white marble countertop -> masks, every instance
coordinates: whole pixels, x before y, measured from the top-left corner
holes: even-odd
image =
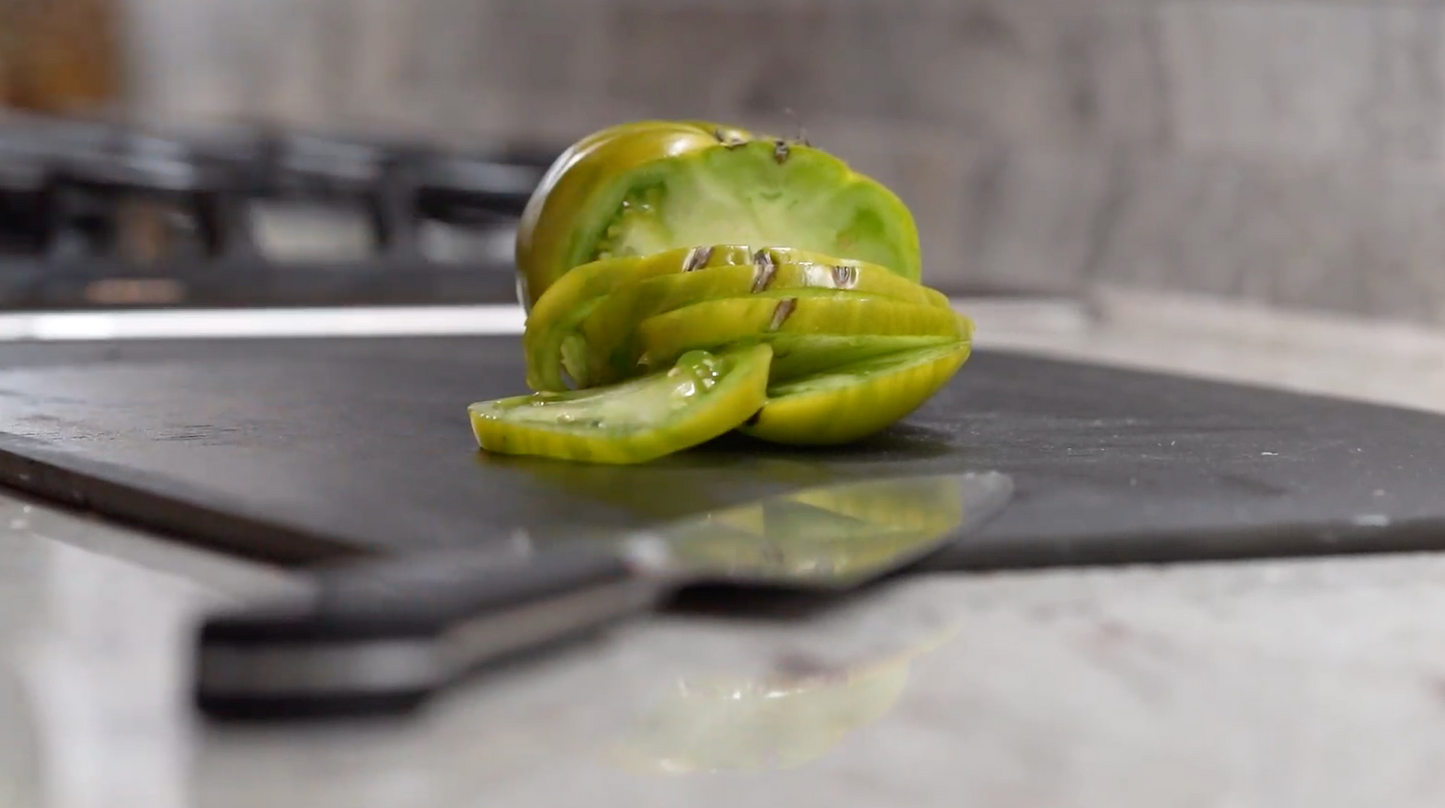
[[[239,731],[198,724],[185,703],[185,633],[199,607],[294,582],[279,573],[160,543],[131,532],[0,496],[0,806],[61,808],[302,807],[306,808],[660,806],[985,806],[1001,808],[1312,808],[1445,805],[1445,556],[1425,555],[974,575],[929,575],[901,581],[789,623],[674,615],[634,622],[596,641],[468,685],[405,723]],[[1043,307],[979,306],[980,342],[1232,378],[1445,410],[1445,336],[1113,293],[1100,299],[1098,321]],[[822,681],[806,698],[746,697]]]

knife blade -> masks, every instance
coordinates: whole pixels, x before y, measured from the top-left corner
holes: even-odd
[[[558,542],[523,557],[500,562],[494,552],[470,551],[355,563],[317,571],[305,595],[271,600],[208,616],[198,628],[195,679],[196,707],[214,719],[274,719],[404,713],[414,709],[438,691],[493,662],[575,636],[624,617],[652,610],[683,587],[708,584],[819,592],[848,591],[906,567],[981,527],[1006,506],[1014,491],[1011,478],[997,471],[873,479],[807,488],[673,522],[653,530]]]

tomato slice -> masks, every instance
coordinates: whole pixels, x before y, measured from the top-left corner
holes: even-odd
[[[481,448],[491,452],[613,464],[641,463],[694,446],[726,433],[754,414],[764,404],[772,350],[766,344],[717,355],[699,351],[687,353],[669,370],[613,386],[560,393],[544,392],[473,404],[468,408],[475,437]]]
[[[712,300],[750,296],[770,298],[807,295],[836,290],[850,291],[900,302],[945,309],[951,305],[944,294],[901,277],[884,268],[864,262],[850,261],[784,248],[765,248],[754,251],[752,265],[730,263],[694,271],[653,277],[615,291],[593,308],[578,327],[589,358],[587,377],[593,383],[611,383],[631,375],[635,346],[632,341],[634,323],[687,306]]]
[[[878,432],[910,414],[940,390],[967,360],[972,348],[967,340],[889,355],[840,366],[830,371],[770,387],[766,404],[753,419],[738,428],[740,432],[770,442],[795,445],[834,445],[853,442]]]
[[[637,325],[638,365],[644,369],[667,367],[681,355],[692,350],[711,350],[724,346],[790,339],[790,359],[803,368],[827,368],[826,356],[813,362],[806,340],[790,338],[813,337],[930,337],[958,340],[967,338],[966,323],[954,311],[898,302],[852,292],[832,291],[806,296],[778,298],[756,297],[723,299],[688,306],[644,320]],[[786,380],[791,374],[775,366],[773,381]]]

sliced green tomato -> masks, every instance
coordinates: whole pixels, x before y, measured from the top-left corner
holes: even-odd
[[[936,337],[957,340],[966,339],[965,322],[954,311],[898,302],[851,292],[834,291],[807,296],[779,298],[754,297],[725,299],[692,305],[644,320],[637,325],[638,366],[645,370],[670,366],[680,355],[692,350],[713,350],[724,346],[773,341],[789,336],[878,337]],[[801,344],[792,353],[795,360],[808,364]],[[789,378],[775,367],[774,381]]]
[[[695,351],[683,356],[670,370],[615,386],[560,393],[546,392],[472,404],[469,413],[475,437],[483,450],[504,454],[541,456],[583,462],[622,464],[646,462],[693,446],[727,433],[755,413],[764,404],[772,350],[764,345],[718,355]]]
[[[712,248],[677,249],[642,258],[609,259],[578,267],[564,276],[543,295],[529,313],[523,341],[527,367],[527,383],[533,390],[559,392],[569,389],[563,376],[564,368],[580,386],[585,386],[585,355],[578,349],[577,327],[608,294],[633,283],[657,276],[692,269],[752,263],[753,253],[748,247],[719,246]]]
[[[971,350],[970,342],[960,342],[865,360],[840,367],[829,372],[770,387],[768,401],[756,417],[738,429],[745,434],[774,443],[797,445],[836,445],[852,442],[876,433],[907,416],[938,392],[967,360]]]
[[[945,295],[869,263],[843,260],[784,248],[764,248],[755,252],[750,266],[731,264],[651,278],[616,291],[597,304],[582,321],[578,330],[591,361],[586,374],[591,383],[610,383],[629,376],[631,358],[637,354],[631,339],[635,323],[682,307],[712,300],[752,295],[772,298],[807,294],[814,291],[844,290],[918,305],[946,309],[951,305]]]

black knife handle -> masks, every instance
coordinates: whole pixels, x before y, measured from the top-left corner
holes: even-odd
[[[317,573],[313,598],[279,601],[208,618],[199,629],[196,680],[197,705],[203,713],[219,719],[266,719],[401,712],[410,710],[466,672],[514,654],[572,636],[651,606],[662,588],[618,553],[573,546],[549,548],[521,562],[499,563],[495,557],[441,556],[374,562]]]

